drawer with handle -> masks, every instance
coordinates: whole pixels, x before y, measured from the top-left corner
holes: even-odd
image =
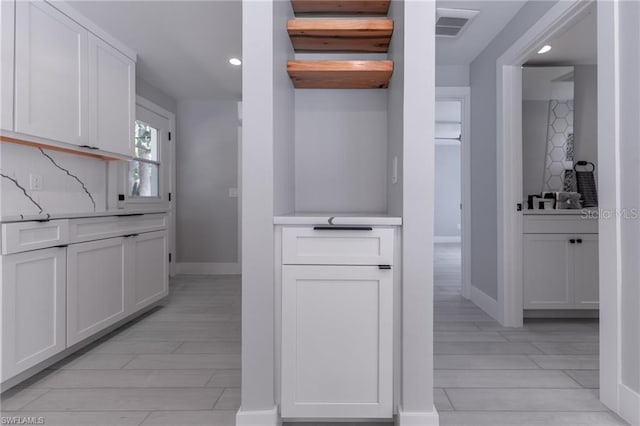
[[[68,244],[68,219],[61,219],[59,220],[48,220],[8,223],[2,224],[2,254],[5,255]]]
[[[283,264],[300,265],[315,265],[319,264],[336,265],[393,265],[394,230],[390,228],[376,228],[364,226],[316,226],[314,227],[287,227],[283,228],[282,236]]]

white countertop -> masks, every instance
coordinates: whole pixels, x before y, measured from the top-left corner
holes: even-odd
[[[55,213],[49,214],[45,213],[41,214],[17,215],[0,216],[0,223],[23,222],[30,221],[63,219],[82,218],[96,217],[119,216],[143,214],[166,213],[168,209],[119,209],[117,210],[113,210],[97,212],[67,213]]]
[[[402,226],[402,217],[374,213],[370,214],[320,213],[293,213],[274,217],[274,224],[279,225],[342,225],[347,226],[351,225],[356,226]]]

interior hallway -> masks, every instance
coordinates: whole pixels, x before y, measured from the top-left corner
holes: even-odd
[[[504,328],[472,303],[461,296],[461,252],[459,244],[444,243],[435,245],[435,314],[434,333],[435,403],[439,412],[441,425],[622,425],[626,424],[598,401],[598,320],[527,320],[523,329]]]

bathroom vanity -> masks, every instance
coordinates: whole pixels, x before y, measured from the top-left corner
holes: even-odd
[[[523,306],[525,310],[597,310],[599,281],[598,272],[598,220],[594,213],[588,210],[536,210],[525,212],[523,220]]]

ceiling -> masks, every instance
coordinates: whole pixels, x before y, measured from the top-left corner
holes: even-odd
[[[436,64],[440,66],[445,65],[468,65],[477,57],[516,14],[526,2],[526,0],[513,0],[509,1],[499,0],[490,1],[470,0],[437,0],[437,7],[447,8],[476,10],[480,12],[457,39],[441,38],[436,38]]]
[[[71,0],[70,4],[106,31],[138,53],[137,76],[176,99],[197,98],[241,99],[241,67],[229,65],[228,58],[241,56],[242,0],[192,1],[149,1],[129,0],[121,1],[105,0],[79,1]]]
[[[541,44],[548,44],[552,46],[552,50],[544,54],[537,54],[537,52],[533,52],[526,64],[539,66],[544,65],[574,65],[597,64],[597,18],[596,5],[594,4],[587,9],[586,14],[582,16],[574,24],[565,31],[560,34],[553,37]]]

